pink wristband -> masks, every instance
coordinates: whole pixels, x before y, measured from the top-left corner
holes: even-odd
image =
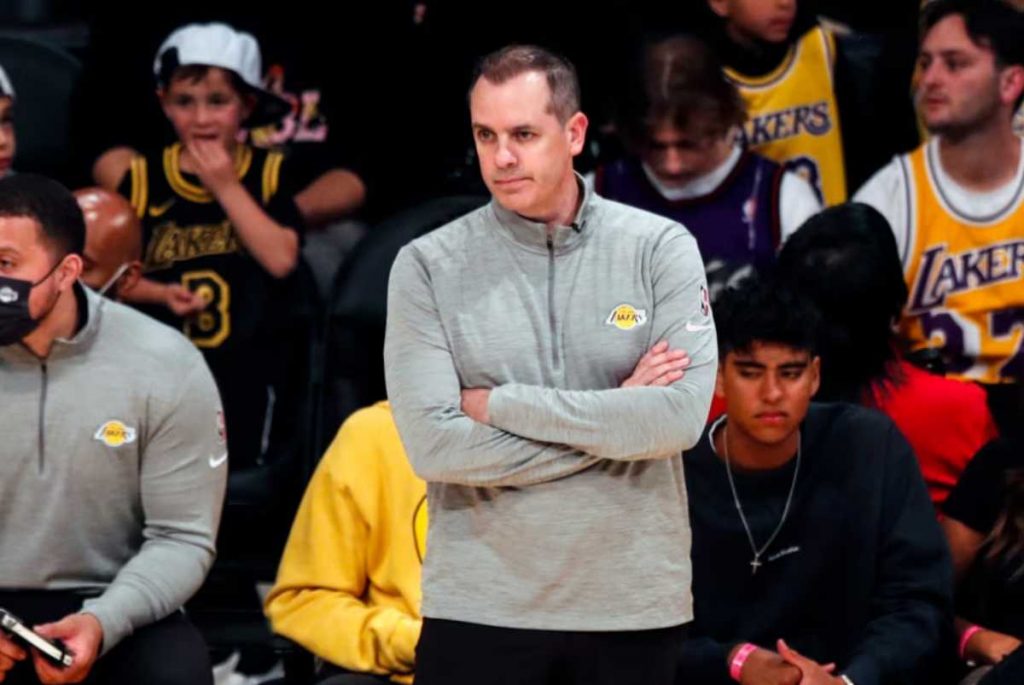
[[[740,682],[742,669],[750,654],[759,649],[756,645],[749,643],[744,643],[737,651],[730,663],[729,673],[731,678],[737,682]]]
[[[964,630],[961,636],[959,646],[959,654],[962,659],[966,659],[965,653],[968,642],[975,634],[984,629],[977,625],[973,625]]]

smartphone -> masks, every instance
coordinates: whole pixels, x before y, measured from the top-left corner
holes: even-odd
[[[40,635],[27,626],[19,618],[0,607],[0,627],[9,635],[35,649],[41,654],[55,664],[62,667],[67,667],[72,664],[74,655],[61,644]]]

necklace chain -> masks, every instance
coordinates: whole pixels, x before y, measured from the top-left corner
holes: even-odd
[[[728,424],[724,424],[723,429],[723,454],[728,480],[736,508],[754,556],[750,564],[754,575],[762,564],[761,557],[771,545],[782,529],[787,518],[793,498],[801,461],[801,437],[798,431],[797,436],[797,442],[796,461],[792,480],[784,507],[778,524],[764,545],[759,550],[756,544],[740,501],[731,468],[727,436]]]

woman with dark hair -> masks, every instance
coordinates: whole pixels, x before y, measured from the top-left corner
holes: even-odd
[[[779,278],[810,298],[822,313],[821,343],[822,381],[816,400],[847,401],[874,406],[891,417],[913,446],[935,505],[942,503],[972,456],[997,433],[986,403],[985,394],[977,385],[947,379],[914,366],[904,357],[895,329],[908,295],[894,238],[885,217],[868,205],[852,203],[830,208],[808,220],[787,242],[779,254],[777,269]]]
[[[1024,683],[1024,650],[1020,649],[1024,633],[1024,447],[1019,439],[999,439],[985,446],[971,462],[943,506],[945,515],[942,525],[952,553],[957,590],[956,604],[960,654],[963,659],[978,666],[964,683],[991,685]]]

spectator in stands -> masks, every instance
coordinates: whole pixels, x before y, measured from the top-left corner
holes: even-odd
[[[96,187],[77,190],[74,194],[83,213],[86,230],[85,247],[82,255],[83,261],[82,282],[102,295],[118,300],[138,282],[141,273],[142,239],[140,222],[129,202],[116,193]]]
[[[824,319],[820,348],[822,374],[817,400],[857,402],[880,409],[894,421],[914,449],[934,504],[942,503],[977,450],[996,435],[995,423],[988,409],[984,391],[978,386],[927,372],[906,361],[895,328],[907,301],[907,291],[892,231],[882,215],[867,205],[852,203],[830,208],[812,218],[789,239],[779,255],[778,277],[816,304]]]
[[[256,76],[275,96],[272,106],[257,109],[244,121],[240,135],[253,147],[285,151],[287,191],[293,195],[307,227],[316,229],[359,212],[366,199],[365,166],[353,150],[364,142],[350,132],[362,130],[354,120],[351,97],[351,71],[332,68],[339,46],[331,43],[341,29],[336,24],[326,28],[316,25],[314,3],[297,2],[286,15],[246,3],[205,3],[198,0],[184,0],[171,4],[144,8],[132,5],[98,6],[90,21],[91,46],[83,78],[84,103],[75,126],[96,183],[113,190],[136,151],[147,154],[169,143],[158,104],[138,102],[130,113],[113,112],[102,104],[113,97],[135,99],[147,97],[152,94],[152,72],[143,66],[172,29],[191,22],[220,21],[260,36],[261,57]],[[135,28],[128,36],[121,29],[127,24]],[[345,35],[361,29],[345,26]],[[108,77],[116,71],[118,79]]]
[[[346,421],[315,471],[293,525],[275,584],[264,607],[275,632],[296,641],[325,662],[320,681],[337,685],[364,683],[369,675],[380,681],[411,682],[420,630],[420,577],[426,537],[426,484],[412,472],[387,403],[382,402],[354,413]]]
[[[803,176],[816,190],[822,203],[830,206],[844,201],[847,196],[844,157],[838,107],[833,82],[836,49],[834,36],[806,11],[800,11],[800,0],[707,0],[708,6],[719,21],[718,46],[726,66],[725,74],[736,86],[746,102],[749,119],[744,129],[746,145]]]
[[[901,333],[914,349],[934,348],[940,351],[947,374],[984,383],[1000,430],[1012,427],[1024,363],[1019,330],[1024,312],[1024,272],[1019,268],[1024,242],[1019,229],[1024,217],[1024,143],[1012,130],[1012,117],[1024,95],[1024,15],[999,0],[936,0],[925,7],[922,20],[924,33],[920,49],[919,112],[932,137],[912,153],[894,158],[860,189],[855,198],[878,209],[888,219],[896,239],[910,296],[901,325]]]
[[[746,118],[745,105],[734,85],[723,77],[721,65],[707,44],[694,37],[678,36],[658,42],[648,48],[638,91],[626,98],[626,112],[621,126],[633,155],[598,169],[595,187],[600,195],[677,220],[696,237],[707,272],[712,301],[721,287],[755,267],[761,271],[773,264],[780,241],[822,207],[813,190],[804,179],[760,155],[744,150],[737,137]]]
[[[957,625],[961,658],[981,667],[967,682],[988,685],[1009,685],[1024,682],[1024,650],[1020,647],[1024,636],[1024,471],[1024,448],[1019,439],[1002,439],[989,443],[972,461],[942,508],[946,516],[942,523],[952,554],[957,585]]]
[[[912,451],[894,424],[879,413],[849,404],[810,404],[820,380],[815,338],[817,315],[812,306],[777,284],[748,279],[721,295],[715,310],[720,359],[716,393],[726,400],[726,415],[709,426],[697,446],[683,455],[692,526],[694,618],[683,652],[682,684],[693,682],[711,685],[770,683],[857,685],[928,683],[926,667],[936,652],[949,609],[951,572],[948,554]]]
[[[17,147],[14,125],[14,108],[15,92],[12,84],[4,69],[0,65],[0,178],[11,174],[13,162]]]
[[[159,49],[154,64],[159,100],[179,139],[159,154],[135,157],[111,177],[143,222],[144,277],[124,296],[161,320],[182,330],[204,353],[223,397],[234,469],[258,464],[263,450],[264,428],[272,419],[271,389],[282,375],[280,350],[288,343],[280,323],[293,306],[294,279],[288,277],[297,269],[303,224],[292,197],[286,192],[288,167],[283,155],[236,142],[240,126],[249,114],[274,108],[277,98],[259,88],[259,48],[255,38],[223,24],[191,25],[175,30]]]
[[[177,332],[79,285],[85,229],[81,212],[71,194],[56,182],[27,173],[0,180],[0,404],[0,429],[4,442],[0,476],[0,604],[49,638],[62,640],[74,655],[72,665],[61,670],[0,632],[0,677],[6,684],[87,682],[103,685],[134,683],[212,684],[206,645],[180,609],[201,584],[211,564],[226,478],[227,453],[216,386],[200,354]]]

